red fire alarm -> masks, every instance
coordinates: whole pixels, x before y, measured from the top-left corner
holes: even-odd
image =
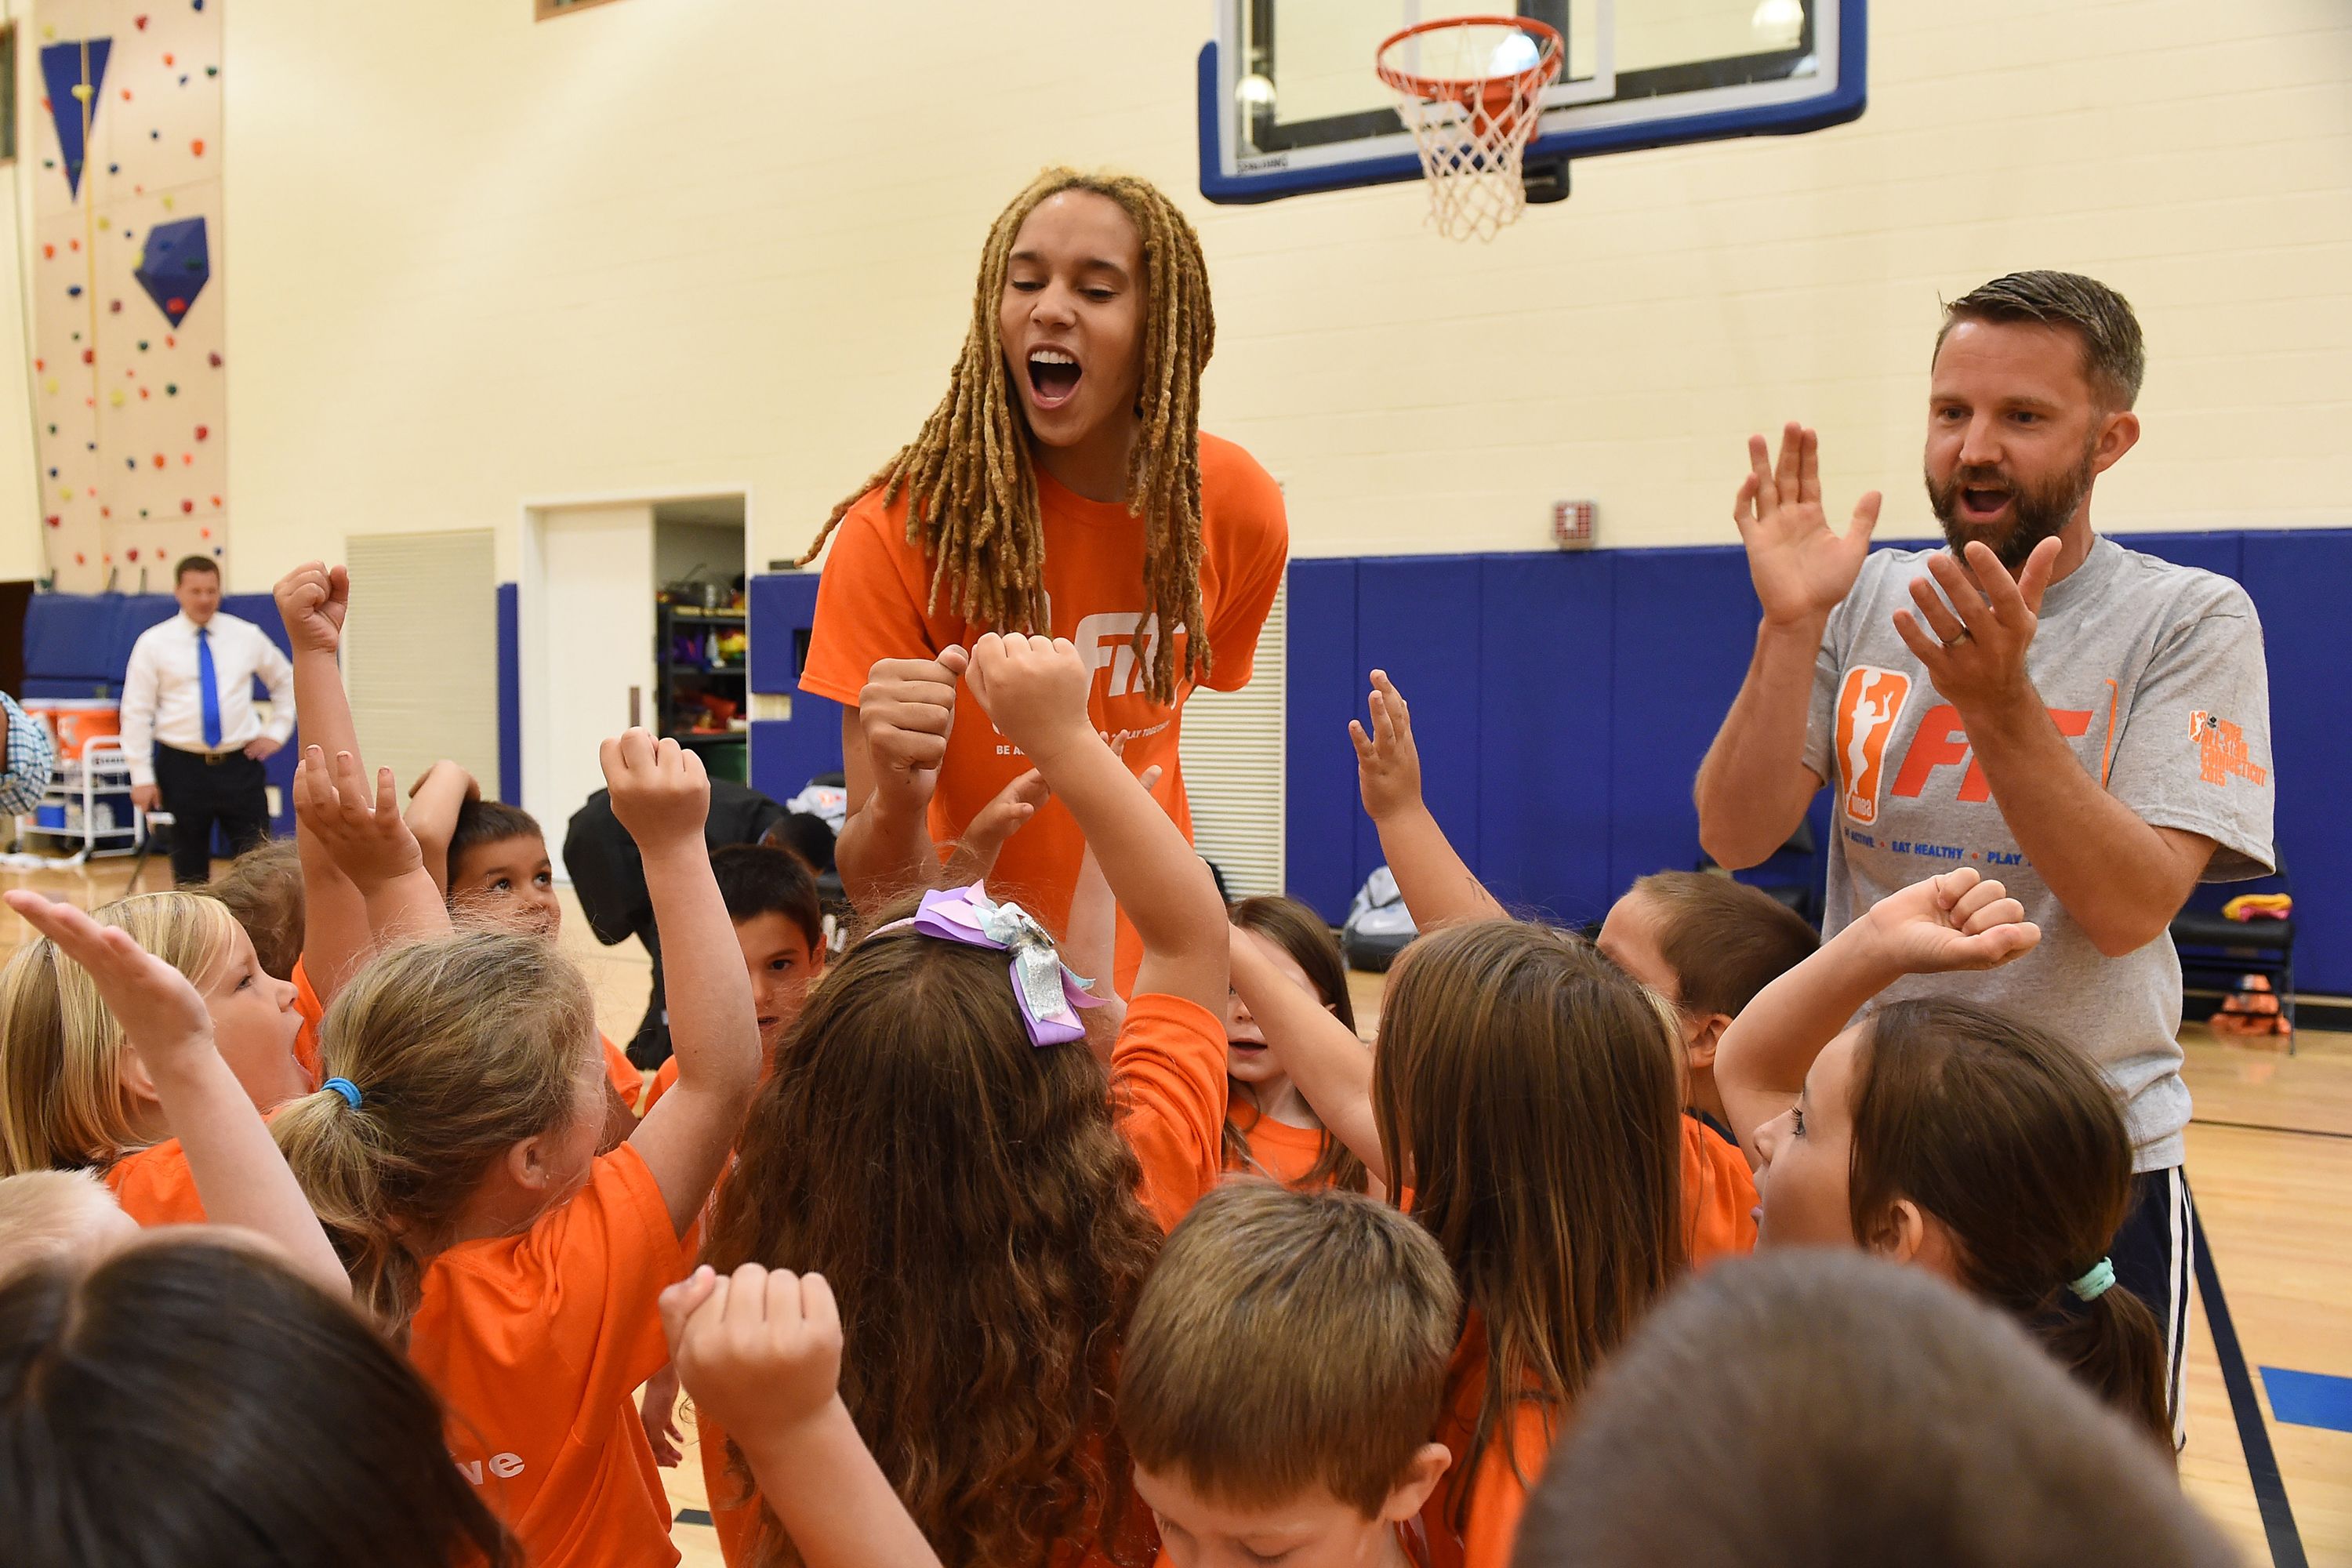
[[[1597,522],[1597,503],[1591,500],[1556,501],[1553,510],[1553,535],[1558,547],[1564,550],[1584,550],[1593,548],[1596,542]]]

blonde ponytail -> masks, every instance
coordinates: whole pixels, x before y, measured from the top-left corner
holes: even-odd
[[[321,1026],[321,1058],[327,1074],[355,1086],[357,1104],[331,1086],[285,1106],[272,1123],[276,1141],[352,1274],[355,1300],[397,1341],[417,1307],[425,1266],[447,1242],[463,1208],[515,1142],[558,1130],[582,1112],[584,1076],[597,1065],[593,1003],[585,981],[543,938],[478,931],[396,949],[374,961],[339,994]]]

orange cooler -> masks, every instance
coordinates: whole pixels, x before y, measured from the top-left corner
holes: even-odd
[[[79,760],[89,740],[119,737],[121,731],[119,704],[102,700],[26,700],[20,704],[29,715],[39,717],[51,729],[59,760]]]

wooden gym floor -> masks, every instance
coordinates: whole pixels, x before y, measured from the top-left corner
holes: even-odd
[[[2224,1526],[2252,1565],[2299,1561],[2352,1568],[2352,1036],[2305,1030],[2293,1057],[2276,1046],[2223,1043],[2195,1024],[2182,1033],[2198,1118],[2189,1131],[2189,1169],[2213,1267],[2247,1373],[2234,1405],[2205,1300],[2198,1303],[2188,1366],[2189,1443],[2180,1468],[2185,1489]],[[647,996],[650,966],[638,944],[598,948],[567,889],[562,945],[583,967],[596,993],[602,1026],[617,1039],[633,1034]],[[688,1565],[719,1564],[688,1420],[686,1462],[665,1475],[679,1520],[674,1533]],[[128,891],[128,863],[113,859],[83,870],[0,874],[0,888],[26,886],[90,907]],[[1377,1017],[1380,977],[1355,975],[1359,1016]],[[0,910],[0,951],[24,941],[24,922]],[[168,885],[168,868],[155,861],[142,879],[149,890]],[[2240,1422],[2251,1422],[2256,1452],[2250,1460]],[[2273,1397],[2286,1398],[2290,1421],[2273,1414]],[[2279,1376],[2280,1373],[2317,1374],[2319,1382]]]

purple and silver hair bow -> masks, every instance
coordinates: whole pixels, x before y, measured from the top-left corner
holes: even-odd
[[[882,930],[910,926],[922,935],[965,945],[1000,950],[1011,953],[1010,976],[1033,1045],[1039,1047],[1081,1040],[1086,1033],[1076,1011],[1103,1005],[1087,990],[1093,984],[1062,963],[1051,935],[1016,902],[995,903],[986,896],[982,882],[924,894],[918,914]]]

